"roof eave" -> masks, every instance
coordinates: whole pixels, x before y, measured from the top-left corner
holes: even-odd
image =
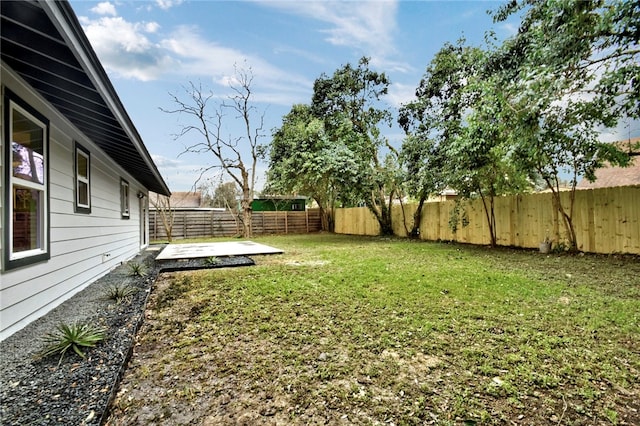
[[[56,26],[81,65],[87,76],[93,83],[95,87],[126,133],[130,141],[156,179],[162,194],[169,196],[171,193],[166,183],[159,172],[134,125],[123,105],[83,30],[70,5],[67,1],[53,1],[39,0],[39,4],[51,19],[52,23]]]

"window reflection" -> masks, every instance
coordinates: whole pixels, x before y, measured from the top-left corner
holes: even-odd
[[[41,191],[18,187],[14,187],[13,196],[14,196],[13,221],[13,252],[18,252],[42,248],[41,235],[40,229],[42,225],[41,220],[42,202],[41,195]]]
[[[39,125],[28,118],[19,111],[14,109],[12,112],[13,116],[12,129],[12,156],[13,176],[22,179],[30,181],[35,183],[44,184],[44,129]]]

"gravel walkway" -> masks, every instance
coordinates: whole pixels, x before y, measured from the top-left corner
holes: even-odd
[[[0,343],[0,424],[5,425],[97,425],[102,424],[108,415],[107,410],[123,374],[134,343],[135,335],[144,318],[144,312],[148,296],[158,273],[165,270],[195,269],[234,266],[246,266],[255,264],[250,258],[221,258],[217,264],[205,264],[201,261],[194,261],[157,265],[154,260],[160,249],[156,246],[145,251],[130,261],[147,264],[147,277],[132,277],[128,266],[123,264],[50,312]],[[67,353],[59,366],[59,356],[39,358],[38,353],[44,348],[41,338],[62,323],[68,324],[76,321],[98,325],[107,329],[107,337],[94,348],[87,349],[85,360],[72,353]],[[116,303],[106,297],[106,291],[112,285],[126,283],[138,289],[129,302]]]

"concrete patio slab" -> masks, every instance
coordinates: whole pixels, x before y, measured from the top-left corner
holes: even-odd
[[[276,254],[283,253],[283,250],[250,241],[240,241],[238,242],[200,243],[184,244],[170,244],[165,247],[160,254],[156,257],[156,261],[184,259],[207,258],[207,257],[242,256],[268,254]]]

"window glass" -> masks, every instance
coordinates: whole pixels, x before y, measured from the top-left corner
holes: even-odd
[[[78,205],[81,206],[86,206],[89,204],[88,195],[88,186],[86,182],[79,181],[78,184]]]
[[[76,191],[76,212],[81,213],[90,213],[90,153],[77,143],[75,145],[75,165]]]
[[[82,152],[78,150],[77,157],[77,165],[78,163],[77,169],[78,177],[81,178],[85,178],[85,180],[88,176],[88,159],[86,155]]]
[[[129,207],[129,186],[128,182],[121,178],[121,214],[123,218],[128,218],[130,214]]]
[[[42,191],[14,186],[13,191],[14,204],[13,209],[13,239],[12,243],[14,253],[39,249],[43,247],[43,213]]]
[[[10,142],[7,146],[5,154],[11,159],[11,167],[7,168],[4,176],[7,189],[6,202],[9,217],[5,240],[7,248],[5,259],[5,267],[9,269],[49,258],[48,233],[48,210],[47,157],[48,129],[46,119],[7,90],[7,108],[5,112],[8,126],[5,135]]]
[[[12,154],[13,176],[17,178],[22,179],[41,184],[44,184],[44,129],[39,125],[28,118],[15,108],[12,112]]]

